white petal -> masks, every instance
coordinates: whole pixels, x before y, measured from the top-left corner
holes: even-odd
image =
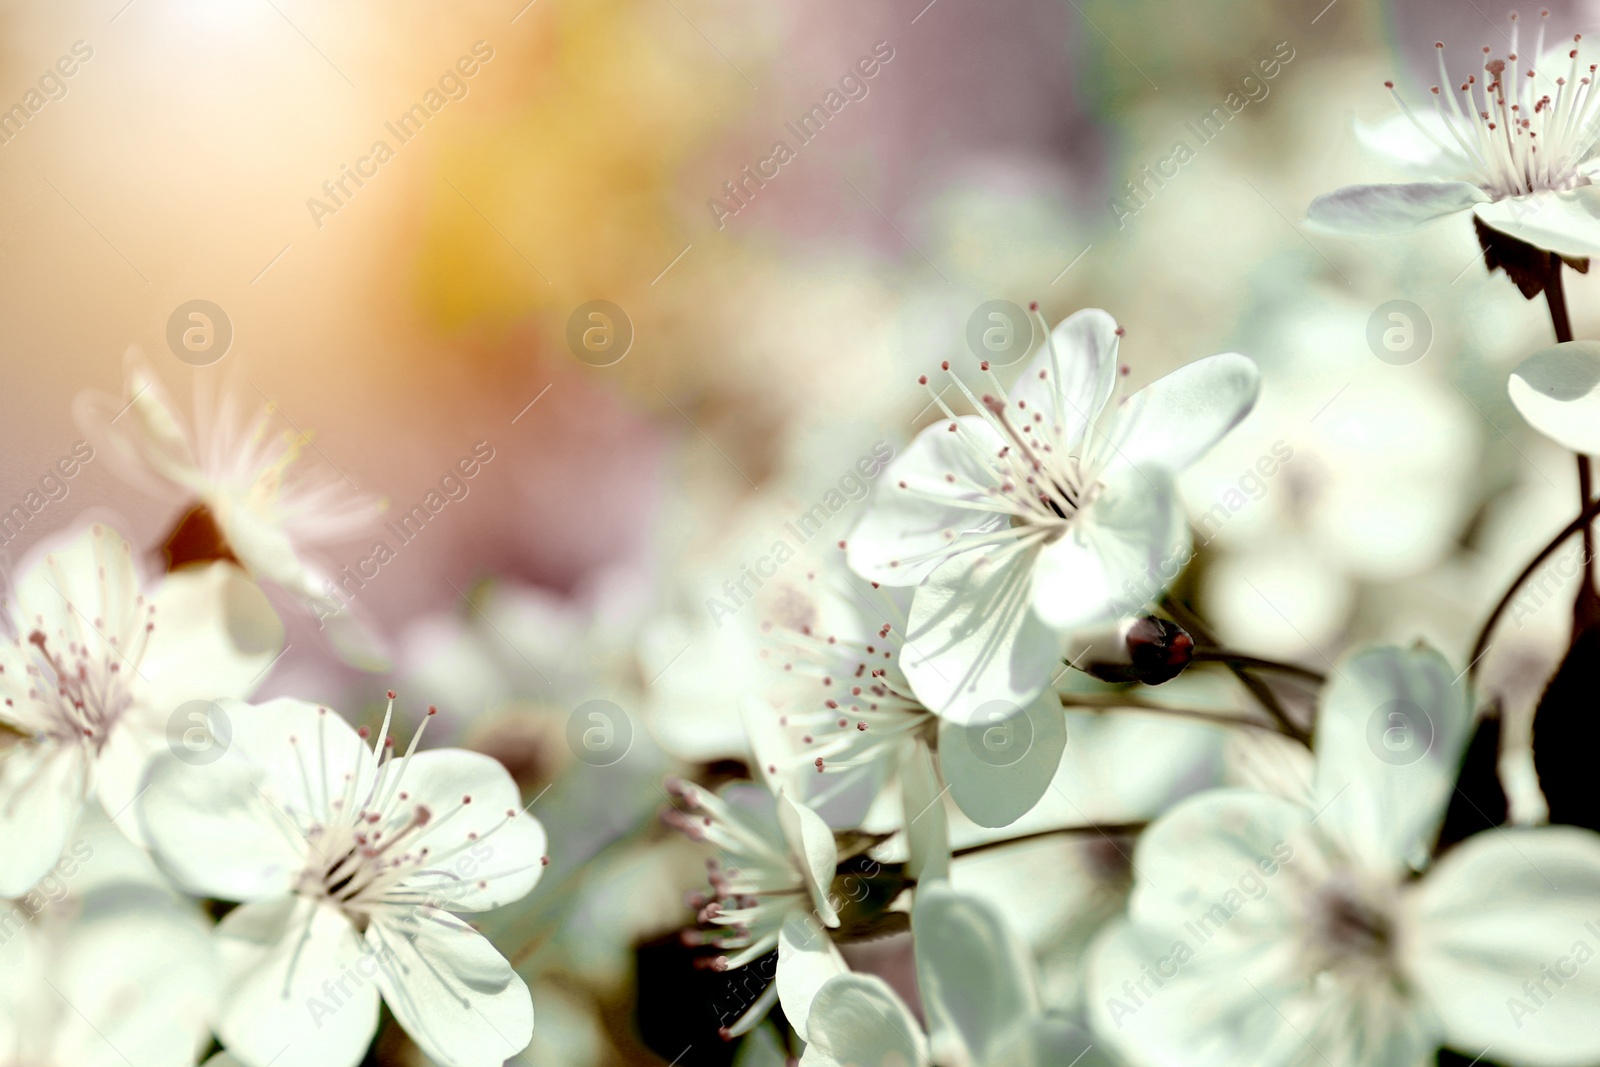
[[[160,867],[188,892],[227,900],[258,901],[274,899],[288,892],[312,853],[312,845],[301,837],[298,827],[264,795],[265,771],[232,752],[210,764],[192,765],[169,751],[150,761],[146,786],[135,804],[144,835]]]
[[[1471,164],[1456,144],[1444,119],[1434,112],[1422,111],[1412,115],[1396,112],[1375,123],[1367,123],[1357,120],[1352,124],[1356,139],[1367,150],[1420,177],[1465,171]],[[1433,136],[1429,137],[1417,128],[1419,123]]]
[[[1048,690],[1024,708],[997,702],[981,710],[970,720],[960,724],[952,718],[940,719],[938,748],[940,768],[956,803],[971,820],[985,827],[1006,827],[1034,808],[1049,787],[1060,764],[1067,740],[1064,714],[1057,693]]]
[[[1354,185],[1315,198],[1308,209],[1308,220],[1328,230],[1357,235],[1389,235],[1409,232],[1432,221],[1470,208],[1489,199],[1477,186],[1461,181],[1427,181],[1401,184]]]
[[[0,864],[0,897],[18,897],[36,884],[60,858],[81,816],[87,787],[87,766],[84,751],[79,745],[23,742],[18,743],[0,759],[0,846],[5,858]]]
[[[1541,249],[1572,257],[1600,256],[1600,188],[1591,185],[1564,192],[1545,191],[1524,197],[1516,197],[1479,205],[1475,209],[1478,218],[1491,227]]]
[[[940,567],[915,593],[909,620],[909,633],[901,655],[901,665],[917,697],[930,709],[965,720],[989,701],[1000,700],[1024,706],[1045,690],[1060,671],[1060,637],[1040,620],[1031,607],[1035,549],[1012,551],[1009,559],[997,563],[999,550],[983,549],[961,554]]]
[[[368,947],[382,961],[376,979],[397,1020],[428,1057],[444,1067],[498,1067],[528,1046],[534,1027],[534,1011],[528,987],[483,935],[448,913],[419,909],[402,926],[376,921],[367,934]]]
[[[808,806],[793,799],[786,790],[780,790],[777,796],[777,815],[791,852],[800,862],[805,880],[818,916],[825,926],[838,926],[839,918],[829,899],[832,882],[837,866],[838,851],[832,831],[824,820]]]
[[[801,1059],[801,1067],[925,1067],[929,1064],[926,1041],[918,1024],[899,997],[880,979],[872,975],[848,974],[831,980],[819,991],[811,1007],[810,1040]]]
[[[900,766],[901,798],[908,853],[906,874],[921,884],[948,879],[951,856],[948,814],[943,803],[944,790],[934,769],[933,757],[925,740],[920,739],[909,748]]]
[[[1576,341],[1556,345],[1536,352],[1521,363],[1508,379],[1508,391],[1512,402],[1530,425],[1555,442],[1573,451],[1586,454],[1600,453],[1600,341]]]
[[[1112,450],[1101,454],[1109,467],[1157,465],[1175,474],[1182,472],[1219,441],[1251,411],[1260,392],[1260,373],[1254,361],[1236,353],[1221,353],[1186,365],[1149,384],[1131,396],[1118,414],[1109,440],[1098,443],[1097,447]]]
[[[125,354],[125,392],[120,396],[89,392],[80,395],[74,403],[74,419],[123,478],[132,484],[166,496],[177,496],[172,487],[177,486],[191,495],[197,495],[203,483],[186,432],[174,414],[174,408],[160,379],[151,371],[149,363],[138,347],[130,347]]]
[[[149,848],[135,803],[143,787],[150,759],[166,751],[164,735],[154,730],[133,728],[136,723],[125,721],[112,730],[98,756],[94,769],[95,791],[105,813],[130,841],[142,848]],[[140,709],[130,709],[126,717],[130,719],[141,718]]]
[[[1007,399],[1025,403],[1029,409],[1044,413],[1046,423],[1063,426],[1063,439],[1071,445],[1081,440],[1087,427],[1096,422],[1114,390],[1118,374],[1118,325],[1111,315],[1099,309],[1082,309],[1056,325],[1047,342],[1025,368]]]
[[[284,627],[258,587],[234,564],[221,562],[184,568],[168,575],[152,596],[156,623],[140,667],[140,674],[148,680],[151,699],[157,702],[161,726],[172,711],[188,700],[248,696],[283,647]]]
[[[1493,1058],[1519,1064],[1556,1065],[1600,1062],[1600,963],[1593,959],[1600,950],[1600,836],[1571,827],[1484,831],[1445,854],[1418,886],[1414,907],[1418,925],[1409,970],[1444,1022],[1451,1046],[1475,1052],[1489,1045]]]
[[[1177,498],[1171,475],[1163,468],[1147,465],[1121,468],[1108,474],[1102,493],[1061,538],[1040,550],[1035,572],[1032,600],[1035,615],[1050,627],[1067,634],[1137,613],[1162,593],[1190,559],[1188,522]]]
[[[271,800],[307,825],[312,821],[327,821],[331,809],[349,799],[358,806],[371,794],[375,773],[373,750],[341,716],[328,707],[290,698],[280,698],[254,705],[232,700],[214,701],[227,717],[230,736],[227,758],[237,756],[265,770],[262,789]]]
[[[1042,1016],[1027,1021],[1011,1034],[1001,1037],[991,1061],[1009,1067],[1120,1067],[1104,1050],[1104,1045],[1097,1036],[1064,1019]]]
[[[848,966],[828,935],[805,911],[796,908],[787,915],[779,933],[776,978],[779,999],[786,1017],[802,1040],[808,1040],[806,1024],[813,1001],[824,984],[833,978],[849,972]]]
[[[216,935],[219,960],[224,972],[223,1003],[217,1027],[219,1038],[235,1057],[252,1067],[289,1063],[315,1067],[356,1067],[378,1027],[377,962],[348,920],[334,909],[293,895],[270,903],[246,904],[230,912],[219,924]]]
[[[1375,648],[1345,659],[1334,671],[1324,691],[1315,729],[1315,792],[1321,829],[1339,838],[1351,853],[1379,871],[1400,872],[1414,853],[1430,844],[1444,815],[1473,725],[1465,687],[1453,681],[1457,673],[1437,652],[1420,645],[1416,649]]]
[[[54,1033],[52,1062],[95,1067],[188,1067],[208,1041],[216,997],[217,976],[208,931],[191,905],[149,899],[125,885],[87,898],[83,915],[66,936],[49,980],[55,994],[70,1004]]]
[[[944,883],[918,887],[912,917],[918,987],[929,1026],[930,1044],[936,1061],[984,1063],[1004,1036],[1039,1010],[1032,960],[991,905],[975,897],[959,893]]]
[[[926,427],[880,476],[880,487],[847,541],[847,560],[851,569],[863,577],[891,586],[916,585],[940,564],[951,543],[945,534],[993,530],[1004,525],[1005,517],[986,510],[973,510],[971,503],[988,504],[988,495],[973,492],[972,485],[989,486],[996,480],[985,459],[997,455],[1004,444],[983,417],[965,415],[956,420],[960,433],[949,432],[949,419]],[[947,480],[947,474],[955,474],[955,482]]]
[[[427,868],[407,879],[406,886],[436,894],[435,905],[455,911],[486,911],[520,899],[533,889],[541,875],[548,841],[541,823],[525,811],[515,782],[499,762],[484,754],[457,749],[422,751],[390,769],[386,791],[407,792],[410,804],[427,806],[432,814],[432,825],[410,843],[410,848],[427,847],[434,858]]]
[[[99,522],[83,530],[47,541],[23,561],[15,587],[16,611],[20,636],[26,638],[29,630],[37,627],[52,644],[53,655],[66,654],[58,645],[76,640],[88,646],[92,659],[116,662],[119,654],[111,639],[124,649],[135,641],[145,625],[144,613],[137,608],[141,585],[129,543],[114,530]]]
[[[1295,802],[1251,790],[1218,788],[1180,802],[1147,829],[1132,858],[1138,882],[1129,905],[1130,919],[1153,934],[1194,938],[1186,924],[1209,916],[1215,921],[1199,925],[1207,937],[1206,954],[1213,961],[1233,953],[1248,955],[1265,945],[1291,942],[1304,887],[1319,885],[1328,868],[1311,821],[1316,813]]]
[[[1128,1062],[1158,1067],[1367,1067],[1424,1067],[1433,1063],[1439,1037],[1404,998],[1391,992],[1330,982],[1325,989],[1296,974],[1298,945],[1264,945],[1248,958],[1234,954],[1221,961],[1211,959],[1212,946],[1190,935],[1159,937],[1124,923],[1110,926],[1091,949],[1089,1011],[1095,1032]],[[1186,962],[1180,961],[1180,943],[1191,953]]]

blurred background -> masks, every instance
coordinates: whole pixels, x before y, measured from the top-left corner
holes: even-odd
[[[539,1017],[526,1064],[717,1063],[769,1054],[776,1030],[726,1044],[715,1033],[749,998],[690,962],[675,936],[704,857],[656,823],[664,772],[717,781],[747,773],[738,704],[764,692],[759,626],[773,598],[827,564],[859,515],[862,480],[842,482],[881,442],[897,453],[937,412],[915,378],[948,359],[970,369],[990,310],[1037,302],[1051,323],[1084,306],[1106,307],[1124,326],[1130,388],[1217,350],[1245,351],[1265,370],[1261,404],[1184,486],[1205,543],[1182,586],[1232,646],[1320,666],[1355,643],[1427,637],[1459,660],[1507,577],[1571,514],[1570,461],[1526,428],[1505,397],[1505,373],[1549,335],[1542,308],[1486,272],[1468,228],[1438,227],[1400,241],[1338,239],[1302,225],[1309,199],[1351,181],[1395,178],[1361,150],[1355,127],[1392,113],[1384,79],[1425,101],[1438,39],[1465,73],[1485,43],[1504,51],[1507,4],[1368,0],[894,0],[881,4],[635,0],[318,4],[297,0],[101,0],[0,6],[0,338],[4,354],[0,511],[22,502],[83,437],[72,404],[81,391],[119,392],[127,348],[141,348],[183,412],[227,392],[314,436],[305,458],[406,515],[469,457],[490,455],[408,541],[384,524],[322,551],[328,575],[394,548],[352,601],[388,661],[381,671],[348,664],[309,614],[286,610],[290,645],[266,686],[371,717],[390,685],[413,716],[436,701],[448,727],[429,741],[477,746],[507,762],[551,831],[552,868],[529,904],[484,926],[529,979]],[[6,563],[92,508],[112,514],[153,560],[180,512],[128,485],[98,456],[3,539]],[[1567,620],[1543,601],[1519,605],[1483,676],[1516,715],[1551,668]],[[1163,765],[1166,788],[1073,792],[1105,818],[1133,817],[1227,772],[1220,741],[1184,738]],[[175,313],[195,299],[216,305],[232,332],[224,353],[198,367],[168,342]],[[1083,914],[1104,912],[1097,857],[1063,845],[1029,861],[1079,873]],[[1027,934],[1060,950],[1054,986],[1073,996],[1070,915]],[[1595,278],[1568,278],[1578,336],[1600,330]],[[1370,340],[1398,306],[1416,333],[1400,356]],[[1551,4],[1560,31],[1594,30],[1596,4]],[[856,962],[891,974],[905,962],[890,938]],[[616,734],[603,756],[578,741],[596,713]],[[389,1027],[372,1062],[420,1062]],[[749,576],[781,540],[795,555],[769,580]],[[828,521],[804,542],[787,525],[821,502]],[[1148,746],[1132,746],[1130,774],[1153,774]],[[1260,456],[1287,454],[1272,477],[1253,474]]]

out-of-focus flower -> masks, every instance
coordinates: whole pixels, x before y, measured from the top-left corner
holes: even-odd
[[[912,920],[919,992],[928,1022],[927,1036],[904,1003],[882,979],[864,974],[842,974],[823,985],[810,1006],[809,1041],[801,1067],[845,1067],[852,1064],[903,1064],[907,1067],[928,1067],[929,1063],[1037,1067],[1055,1064],[1106,1067],[1110,1062],[1096,1048],[1093,1038],[1068,1020],[1041,1012],[1033,961],[991,905],[937,883],[918,889]]]
[[[335,639],[354,657],[374,654],[332,591],[332,583],[305,551],[359,533],[374,521],[381,506],[376,498],[357,491],[335,468],[301,462],[311,436],[289,428],[274,428],[280,417],[269,402],[252,418],[246,418],[232,394],[224,398],[217,412],[198,411],[195,433],[186,428],[167,392],[139,349],[131,347],[125,357],[125,395],[117,397],[91,390],[79,395],[74,409],[77,420],[131,484],[196,508],[183,521],[203,528],[208,518],[221,542],[207,547],[209,557],[234,559],[255,577],[276,583],[333,626]]]
[[[1580,969],[1594,949],[1577,945],[1600,906],[1600,836],[1567,828],[1487,832],[1471,837],[1414,880],[1442,820],[1472,728],[1471,707],[1450,666],[1433,651],[1382,648],[1346,660],[1328,685],[1318,722],[1314,792],[1307,802],[1246,790],[1214,790],[1180,804],[1146,831],[1133,860],[1140,879],[1130,902],[1129,921],[1101,939],[1091,964],[1092,1011],[1101,1036],[1140,1062],[1167,1064],[1302,1064],[1310,1054],[1337,1065],[1420,1063],[1442,1044],[1519,1063],[1583,1065],[1600,1056],[1600,1041],[1590,1024],[1600,998],[1600,979]]]
[[[663,814],[669,824],[717,849],[720,857],[707,858],[712,895],[696,894],[690,901],[707,933],[685,932],[685,940],[733,952],[706,958],[708,965],[719,971],[743,966],[777,948],[778,960],[775,980],[728,1032],[730,1036],[746,1032],[759,1022],[775,999],[781,1001],[786,1016],[803,1038],[810,1001],[824,981],[847,970],[842,957],[823,928],[839,927],[840,918],[831,889],[839,857],[834,835],[819,815],[781,789],[776,792],[774,810],[766,812],[758,806],[768,795],[761,789],[731,789],[720,796],[694,784],[675,779],[668,782],[669,792],[684,802],[688,812],[673,809]]]
[[[1060,670],[1061,635],[1126,615],[1159,594],[1184,561],[1189,536],[1171,481],[1240,421],[1254,403],[1260,379],[1253,362],[1232,352],[1201,360],[1146,386],[1100,426],[1118,378],[1116,322],[1103,311],[1086,309],[1059,323],[1008,398],[997,379],[981,399],[957,383],[982,414],[958,417],[940,400],[949,421],[926,428],[884,474],[889,481],[849,539],[849,561],[858,574],[887,585],[921,585],[913,601],[905,671],[912,686],[928,705],[965,723],[987,702],[1007,701],[1021,708],[1043,692]]]
[[[187,702],[248,695],[282,646],[283,627],[256,587],[233,564],[217,563],[171,573],[146,593],[128,543],[109,527],[96,523],[61,545],[48,545],[22,567],[5,614],[11,640],[0,644],[0,723],[14,734],[0,754],[0,836],[9,857],[0,874],[0,895],[18,895],[34,884],[60,857],[88,800],[95,795],[113,820],[127,814],[148,760],[163,746],[169,722]],[[132,816],[120,823],[137,838]]]
[[[349,1067],[359,1062],[376,1029],[380,994],[406,1031],[434,1061],[456,1067],[496,1066],[529,1043],[534,1014],[526,985],[488,941],[451,911],[485,911],[522,898],[537,884],[544,863],[545,831],[522,807],[517,790],[503,768],[487,756],[448,748],[416,753],[420,728],[403,758],[392,754],[392,699],[374,746],[326,708],[284,698],[255,707],[228,702],[232,743],[221,759],[197,767],[172,756],[153,763],[138,809],[154,851],[164,868],[190,893],[244,902],[226,916],[216,932],[225,985],[217,1032],[233,1054],[255,1065],[283,1056],[295,1063]]]
[[[210,1037],[209,1023],[216,999],[216,969],[205,925],[195,911],[142,885],[110,884],[47,911],[17,928],[7,915],[4,938],[0,940],[0,1060],[6,1063],[93,1067],[185,1067],[194,1063]]]
[[[1517,16],[1513,13],[1508,57],[1487,60],[1481,86],[1477,73],[1453,80],[1446,69],[1443,43],[1438,44],[1440,83],[1433,87],[1434,114],[1417,116],[1396,94],[1404,115],[1368,133],[1364,140],[1404,164],[1414,166],[1424,160],[1434,174],[1454,177],[1403,184],[1350,186],[1317,198],[1309,208],[1310,219],[1329,228],[1357,234],[1398,234],[1447,216],[1470,212],[1481,224],[1543,250],[1574,258],[1600,255],[1600,193],[1591,182],[1599,168],[1600,115],[1591,86],[1594,68],[1580,63],[1577,35],[1567,55],[1545,52],[1543,18],[1532,55],[1539,58],[1537,68],[1519,53]]]
[[[1427,363],[1398,369],[1375,359],[1362,341],[1371,312],[1354,301],[1326,293],[1313,302],[1292,298],[1275,303],[1267,333],[1275,355],[1260,402],[1249,419],[1189,472],[1181,486],[1192,507],[1197,541],[1205,545],[1210,564],[1201,576],[1201,602],[1227,643],[1267,655],[1309,657],[1325,668],[1316,648],[1328,651],[1343,638],[1368,582],[1388,587],[1427,572],[1456,551],[1482,491],[1478,447],[1485,419]],[[1410,617],[1397,620],[1401,633],[1414,633],[1417,623]],[[1415,615],[1423,598],[1408,597]]]

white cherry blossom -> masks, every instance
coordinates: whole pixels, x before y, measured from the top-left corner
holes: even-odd
[[[333,629],[334,640],[346,655],[361,662],[378,657],[370,638],[356,625],[310,553],[323,544],[342,540],[369,528],[382,508],[379,499],[358,490],[326,460],[307,462],[306,449],[314,447],[311,433],[295,430],[267,400],[253,415],[247,415],[236,396],[227,393],[214,410],[198,402],[195,430],[188,427],[140,349],[130,347],[125,358],[125,391],[120,397],[92,391],[80,395],[74,407],[77,420],[127,481],[146,491],[184,505],[204,507],[230,552],[252,575],[283,587]]]
[[[1236,788],[1204,792],[1172,809],[1145,832],[1133,857],[1137,880],[1126,921],[1101,938],[1090,963],[1090,1005],[1098,1033],[1134,1061],[1152,1065],[1413,1065],[1432,1062],[1439,1045],[1511,1064],[1582,1065],[1599,1059],[1600,970],[1584,966],[1600,944],[1592,924],[1600,913],[1600,835],[1568,827],[1491,830],[1474,835],[1427,864],[1472,728],[1470,705],[1454,670],[1431,649],[1367,651],[1343,662],[1330,682],[1316,726],[1314,784],[1305,800]]]
[[[1311,220],[1330,229],[1357,234],[1399,234],[1445,217],[1470,214],[1489,227],[1544,250],[1571,257],[1600,256],[1600,191],[1592,182],[1600,164],[1600,93],[1595,92],[1596,65],[1582,60],[1580,36],[1575,35],[1570,48],[1545,51],[1545,11],[1531,52],[1521,52],[1520,21],[1513,12],[1508,51],[1502,59],[1483,47],[1481,65],[1452,78],[1447,66],[1445,45],[1438,42],[1439,82],[1431,88],[1433,110],[1415,113],[1396,91],[1402,115],[1362,132],[1362,141],[1408,170],[1425,170],[1428,181],[1350,186],[1317,198],[1308,211]]]
[[[859,575],[887,585],[916,586],[903,670],[920,700],[966,725],[988,707],[1026,708],[1060,672],[1064,635],[1135,612],[1162,592],[1187,559],[1188,529],[1172,480],[1249,413],[1259,389],[1255,363],[1235,353],[1216,355],[1181,368],[1112,406],[1121,329],[1104,310],[1084,310],[1059,323],[1009,394],[983,363],[991,388],[979,397],[952,376],[980,414],[957,416],[940,400],[948,419],[925,429],[883,473],[884,484],[848,541],[848,562]]]
[[[231,563],[184,568],[146,586],[128,543],[110,527],[96,523],[64,541],[49,541],[22,563],[3,611],[9,635],[0,645],[0,722],[14,737],[0,751],[0,842],[9,857],[0,870],[0,895],[20,895],[53,865],[72,836],[86,803],[95,797],[127,833],[138,836],[130,808],[148,759],[168,745],[168,725],[188,702],[247,695],[276,657],[284,639],[281,624],[256,587]]]
[[[448,1067],[496,1067],[528,1045],[534,1011],[525,983],[489,941],[452,912],[484,911],[519,900],[537,883],[545,860],[545,832],[524,809],[510,775],[487,755],[449,749],[416,752],[420,729],[403,757],[392,752],[393,695],[382,728],[369,749],[365,727],[358,732],[325,707],[285,698],[254,707],[225,701],[232,741],[221,759],[197,767],[172,756],[155,761],[138,807],[155,855],[167,872],[190,893],[243,902],[220,922],[216,939],[224,977],[218,1034],[232,1055],[250,1067],[286,1062],[321,1067],[354,1067],[376,1031],[380,995],[401,1025],[432,1060]]]

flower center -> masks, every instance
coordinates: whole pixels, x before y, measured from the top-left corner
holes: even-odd
[[[936,717],[914,696],[899,664],[908,620],[900,607],[879,591],[880,608],[895,621],[884,621],[872,635],[864,639],[845,634],[819,632],[811,615],[780,622],[764,621],[761,629],[778,647],[761,651],[764,660],[779,652],[783,672],[801,676],[803,688],[796,702],[779,716],[779,726],[793,731],[802,749],[795,756],[767,766],[770,774],[803,762],[813,764],[817,771],[838,771],[861,766],[896,752],[901,743],[936,728]],[[864,604],[871,599],[858,593]]]
[[[1590,183],[1584,168],[1594,154],[1600,131],[1600,95],[1593,91],[1597,64],[1581,67],[1578,46],[1582,35],[1573,35],[1569,71],[1552,79],[1529,64],[1524,70],[1519,65],[1517,14],[1512,13],[1511,43],[1507,58],[1488,58],[1483,79],[1470,74],[1454,94],[1446,90],[1453,82],[1446,71],[1443,42],[1436,42],[1441,83],[1432,87],[1435,108],[1454,147],[1447,145],[1419,121],[1396,93],[1401,108],[1431,142],[1449,155],[1464,153],[1474,172],[1475,182],[1496,200],[1543,191],[1565,191]],[[1542,57],[1547,10],[1542,12],[1534,57]],[[1481,51],[1488,57],[1492,49],[1485,45]],[[1385,84],[1393,92],[1393,81]]]
[[[356,767],[343,775],[343,790],[302,825],[308,852],[296,888],[301,895],[327,901],[340,909],[363,933],[374,917],[387,916],[408,922],[417,907],[449,909],[453,895],[469,884],[449,874],[447,861],[516,818],[516,811],[507,809],[506,818],[483,833],[461,833],[437,850],[424,841],[474,803],[470,793],[441,814],[415,799],[405,787],[405,773],[428,720],[438,712],[433,706],[402,757],[393,757],[393,739],[389,732],[394,698],[392,694],[374,754],[377,764],[370,776],[362,773],[369,731],[363,726]],[[302,753],[301,770],[320,765],[329,752]],[[316,792],[309,778],[305,784],[307,796],[315,800]],[[357,796],[363,780],[367,780],[365,796]],[[290,741],[299,748],[299,737]]]
[[[116,634],[106,635],[102,619],[92,620],[96,649],[74,616],[74,637],[61,630],[54,639],[35,627],[16,645],[32,649],[25,667],[28,683],[27,697],[36,715],[29,718],[39,723],[38,736],[60,742],[81,743],[100,751],[114,726],[132,704],[129,679],[136,674],[154,628],[154,608],[139,597],[137,605],[144,622],[128,628],[132,636],[127,642]],[[13,698],[8,697],[5,704],[14,708]]]
[[[1395,937],[1394,923],[1388,909],[1347,874],[1338,874],[1320,887],[1314,895],[1311,908],[1309,937],[1311,942],[1308,958],[1314,971],[1378,968],[1388,970],[1393,957]]]

